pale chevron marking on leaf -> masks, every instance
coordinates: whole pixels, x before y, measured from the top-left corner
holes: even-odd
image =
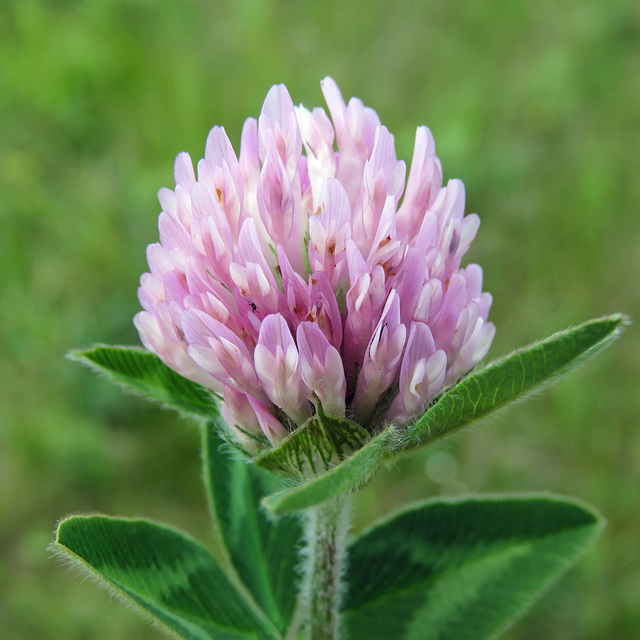
[[[531,602],[576,560],[603,526],[598,514],[579,502],[550,496],[499,497],[485,496],[460,499],[438,499],[411,506],[373,525],[355,537],[349,544],[350,558],[349,585],[343,607],[345,626],[351,640],[369,640],[373,637],[400,638],[407,640],[490,640],[524,611]]]
[[[72,560],[119,594],[128,598],[145,612],[183,637],[192,640],[203,640],[247,638],[275,639],[281,637],[265,616],[263,611],[237,591],[213,556],[198,542],[173,529],[144,520],[125,520],[100,516],[76,516],[64,520],[58,527],[55,549],[65,557]]]

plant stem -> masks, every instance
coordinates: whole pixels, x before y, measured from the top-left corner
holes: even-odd
[[[338,640],[340,630],[339,615],[341,595],[343,591],[342,584],[343,566],[345,559],[346,538],[348,529],[350,500],[345,496],[341,496],[308,510],[306,528],[306,561],[303,590],[307,611],[306,639],[311,640]]]

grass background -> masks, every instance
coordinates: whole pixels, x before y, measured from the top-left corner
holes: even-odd
[[[200,480],[197,428],[111,387],[62,357],[70,349],[98,342],[138,344],[131,318],[137,310],[136,281],[146,268],[145,245],[157,239],[158,188],[172,185],[172,159],[181,149],[201,158],[208,128],[222,123],[236,145],[245,116],[257,115],[269,86],[285,81],[296,103],[322,105],[319,79],[333,75],[347,97],[357,95],[376,110],[395,135],[398,156],[410,161],[415,126],[426,123],[432,128],[446,178],[461,177],[467,186],[468,211],[478,211],[483,221],[469,259],[484,265],[485,287],[495,296],[491,317],[499,329],[491,353],[494,357],[574,323],[618,310],[640,319],[639,288],[640,258],[640,6],[631,0],[498,1],[349,1],[64,0],[5,0],[0,10],[0,633],[7,640],[159,638],[159,632],[54,561],[46,549],[57,519],[67,514],[97,512],[154,518],[210,539]],[[581,562],[504,637],[512,639],[634,639],[640,626],[640,532],[639,337],[633,325],[612,349],[544,395],[380,475],[358,498],[354,527],[415,498],[471,492],[551,491],[582,498],[605,514],[610,526]]]

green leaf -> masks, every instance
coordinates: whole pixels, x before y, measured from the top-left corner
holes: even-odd
[[[263,500],[264,506],[271,512],[275,514],[283,514],[301,510],[314,506],[339,495],[353,490],[364,483],[374,472],[379,464],[389,452],[389,444],[393,439],[395,432],[392,427],[388,427],[365,445],[339,464],[322,474],[306,481],[301,484],[267,497]]]
[[[345,624],[350,640],[370,640],[374,638],[390,638],[406,640],[485,640],[493,638],[528,607],[533,600],[575,561],[600,527],[598,516],[578,503],[557,498],[536,496],[516,498],[469,498],[458,501],[434,500],[410,508],[368,529],[350,543],[348,593],[343,607]]]
[[[209,418],[217,413],[217,400],[214,394],[200,385],[183,377],[164,364],[155,354],[137,347],[119,347],[104,345],[97,345],[87,351],[74,351],[69,354],[71,358],[106,375],[112,380],[125,388],[178,410],[201,417]]]
[[[354,451],[362,447],[370,438],[370,433],[358,424],[345,418],[337,418],[325,415],[319,403],[317,414],[313,416],[303,425],[287,436],[278,446],[254,458],[255,463],[260,467],[299,479],[316,475],[325,471],[347,457]]]
[[[64,520],[58,527],[55,550],[83,568],[126,600],[131,601],[156,622],[188,640],[232,640],[251,639],[272,640],[282,637],[271,626],[261,611],[241,596],[211,554],[197,542],[172,529],[143,520],[125,520],[98,516],[82,517],[77,516]]]
[[[262,497],[281,488],[284,482],[282,478],[257,467],[250,463],[221,438],[220,433],[222,426],[219,420],[206,423],[204,433],[204,454],[205,476],[212,514],[219,534],[229,554],[229,559],[241,580],[278,629],[283,632],[290,624],[296,602],[299,578],[298,568],[299,560],[298,554],[303,536],[301,522],[297,517],[269,518],[259,506]]]
[[[626,317],[620,314],[592,320],[557,333],[543,341],[515,351],[511,354],[464,378],[441,396],[408,431],[398,448],[411,449],[429,444],[479,419],[528,393],[538,389],[556,376],[574,368],[613,342],[617,337],[626,323]]]

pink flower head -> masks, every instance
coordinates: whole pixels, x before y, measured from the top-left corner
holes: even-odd
[[[263,433],[274,445],[322,407],[327,415],[352,418],[373,432],[386,422],[405,424],[421,414],[433,396],[468,372],[488,352],[496,328],[487,320],[492,296],[482,291],[482,270],[478,265],[460,266],[479,227],[478,215],[465,215],[465,186],[457,179],[442,185],[442,169],[429,128],[418,127],[408,179],[405,164],[396,157],[394,138],[373,110],[354,97],[346,104],[335,82],[327,77],[321,84],[328,109],[296,107],[283,84],[271,88],[258,118],[246,120],[238,157],[222,127],[212,129],[196,173],[188,154],[180,153],[175,162],[175,190],[161,189],[160,242],[148,246],[149,273],[142,275],[139,296],[143,309],[134,320],[144,345],[177,372],[205,386],[223,398],[222,414],[244,443],[249,433]]]

